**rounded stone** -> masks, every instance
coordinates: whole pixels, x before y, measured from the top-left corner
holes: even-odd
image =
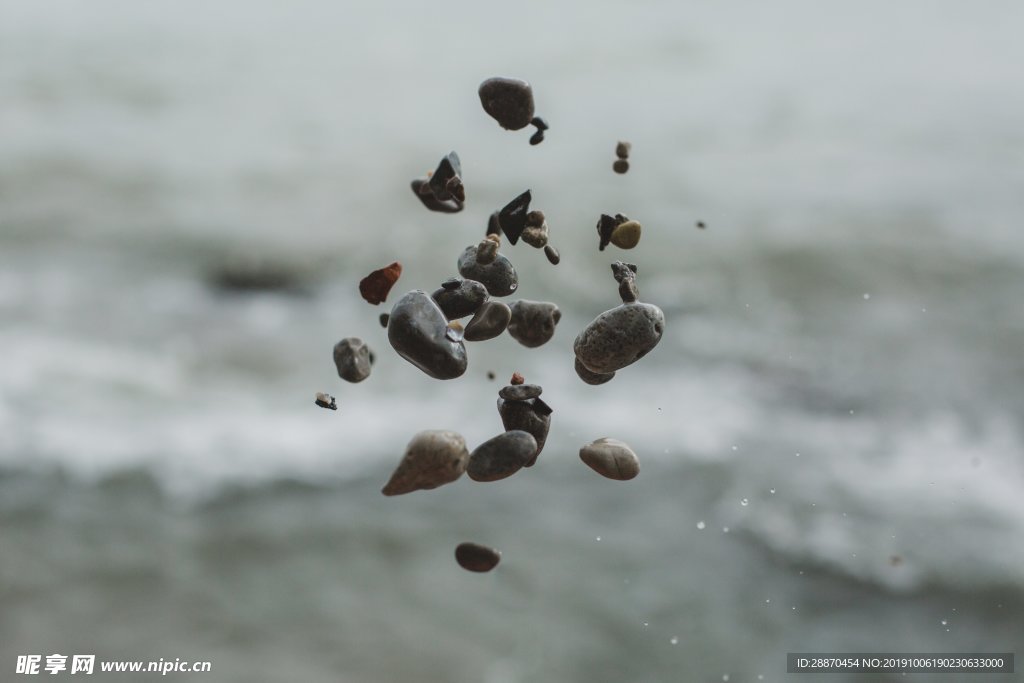
[[[339,377],[349,382],[356,383],[363,381],[370,375],[372,362],[370,349],[364,341],[359,338],[352,337],[343,339],[336,344],[333,349],[333,357]]]
[[[620,159],[626,159],[629,157],[631,149],[631,143],[623,141],[619,141],[616,146],[616,151],[615,149],[616,156]]]
[[[530,433],[520,430],[511,430],[498,435],[478,446],[470,455],[466,470],[471,479],[482,482],[496,481],[513,475],[525,465],[537,450],[537,442]]]
[[[465,542],[458,545],[455,550],[455,557],[457,562],[462,568],[472,572],[485,573],[490,571],[496,567],[500,560],[501,556],[500,552],[492,548],[470,542]]]
[[[379,322],[382,327],[387,328],[390,316],[389,313],[381,313],[379,317]]]
[[[518,300],[511,305],[511,317],[508,327],[509,334],[521,344],[529,348],[539,347],[550,340],[561,317],[560,311],[555,303],[524,300]]]
[[[610,242],[616,246],[623,249],[631,249],[637,246],[640,240],[642,230],[642,226],[639,222],[632,220],[628,220],[615,227],[610,236]]]
[[[624,174],[628,171],[630,166],[628,161],[620,158],[613,162],[613,169],[616,173],[620,174]]]
[[[592,321],[577,337],[574,343],[574,353],[583,366],[592,373],[601,374],[613,373],[637,361],[653,349],[661,339],[665,323],[663,311],[655,305],[637,302],[626,303],[604,312]]]
[[[464,438],[456,432],[444,430],[428,430],[417,433],[409,443],[401,461],[382,490],[383,495],[390,496],[408,493],[418,490],[429,490],[457,480],[465,470],[469,459],[469,452]]]
[[[544,248],[544,252],[549,262],[553,265],[558,265],[560,261],[560,255],[558,251],[555,247],[548,243]]]
[[[528,467],[532,466],[543,449],[550,429],[550,410],[543,402],[539,408],[536,404],[540,399],[529,401],[506,400],[499,398],[497,404],[498,410],[505,430],[520,430],[530,433],[534,438],[537,445],[535,450],[530,456],[524,466]]]
[[[465,331],[465,340],[470,341],[485,341],[497,337],[505,331],[511,317],[511,310],[508,305],[503,302],[490,300],[483,303],[466,326]]]
[[[477,244],[467,247],[457,261],[458,270],[462,277],[482,283],[491,297],[501,297],[511,295],[518,287],[518,276],[510,261],[503,255],[497,254],[492,262],[483,264],[476,260]]]
[[[437,303],[448,320],[452,320],[469,316],[476,312],[489,297],[486,287],[479,282],[471,279],[462,279],[454,278],[443,282],[442,287],[432,292],[432,297]]]
[[[605,383],[614,378],[615,372],[607,373],[595,373],[586,368],[577,357],[574,361],[574,367],[577,374],[584,382],[590,385],[600,385]]]
[[[400,356],[420,369],[428,375],[437,379],[452,379],[464,375],[468,362],[464,342],[450,339],[448,335],[448,321],[438,304],[422,290],[413,290],[405,295],[396,303],[391,312],[388,327],[388,340]]]
[[[526,81],[510,78],[494,77],[483,81],[479,87],[478,94],[485,112],[493,118],[506,130],[519,130],[529,125],[534,116],[534,103],[531,86]]]
[[[639,462],[635,453],[627,444],[616,439],[606,437],[594,441],[583,446],[579,453],[581,460],[595,471],[605,477],[614,480],[629,480],[635,478],[639,473]]]
[[[542,392],[542,386],[534,384],[523,384],[519,385],[508,385],[502,388],[499,392],[499,396],[503,399],[510,401],[524,401],[539,397]]]

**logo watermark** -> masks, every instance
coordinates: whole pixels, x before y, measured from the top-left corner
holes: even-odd
[[[44,674],[56,675],[63,673],[73,675],[79,674],[90,675],[97,671],[115,673],[157,673],[164,675],[171,673],[203,673],[212,671],[212,663],[208,661],[193,661],[177,658],[173,660],[160,659],[153,661],[97,660],[96,655],[64,655],[56,653],[50,655],[30,654],[17,656],[15,674],[33,675]]]

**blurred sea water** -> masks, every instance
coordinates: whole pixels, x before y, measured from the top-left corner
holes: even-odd
[[[1013,652],[1024,623],[1024,383],[1024,242],[1017,227],[1024,209],[1024,92],[1018,87],[1024,8],[1018,3],[635,3],[614,7],[581,3],[455,4],[241,3],[0,0],[0,672],[6,681],[19,654],[92,653],[103,659],[210,659],[214,671],[179,680],[428,681],[783,681],[786,651]],[[397,357],[355,285],[369,271],[399,259],[405,270],[394,292],[433,288],[454,273],[457,254],[483,236],[488,214],[529,186],[563,258],[556,268],[528,246],[505,247],[523,282],[514,298],[556,301],[564,314],[549,345],[527,350],[506,337],[469,346],[470,370],[459,380],[437,383]],[[456,429],[473,447],[500,431],[495,393],[514,370],[541,384],[554,413],[551,437],[537,466],[493,485],[468,481],[388,500],[378,493],[409,439],[420,429]],[[602,387],[585,386],[571,369],[574,335],[618,299],[608,264],[618,257],[639,264],[641,298],[665,309],[666,333],[658,349]],[[551,130],[537,148],[485,117],[475,94],[480,81],[495,74],[527,78]],[[426,213],[407,186],[453,148],[461,156],[469,201],[456,216]],[[604,435],[630,442],[641,458],[641,476],[629,483],[604,481],[578,461],[578,446]],[[266,264],[298,285],[288,292],[229,292],[210,286],[217,273],[238,260]],[[363,336],[378,355],[372,378],[356,386],[337,379],[329,348],[343,336]],[[598,214],[619,212],[644,223],[642,242],[633,252],[596,251]],[[503,563],[486,577],[459,570],[451,553],[465,539],[501,548]],[[615,141],[633,142],[629,174],[612,174]],[[337,414],[312,406],[316,390],[338,396]],[[902,676],[832,675],[830,681],[902,681]],[[957,677],[998,683],[1014,676]]]

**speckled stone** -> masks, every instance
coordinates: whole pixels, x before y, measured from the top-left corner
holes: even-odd
[[[452,320],[468,316],[476,312],[485,301],[489,298],[487,290],[484,285],[471,279],[453,281],[446,281],[441,287],[432,293],[432,297],[441,309],[447,319]]]
[[[499,301],[491,300],[483,303],[466,326],[465,331],[465,340],[470,341],[484,341],[495,338],[504,332],[511,317],[511,310],[508,305]]]
[[[511,78],[494,77],[483,81],[479,87],[478,94],[482,105],[486,113],[493,118],[506,130],[519,130],[529,125],[534,117],[534,103],[531,85],[525,81]]]
[[[583,446],[579,453],[581,460],[595,471],[607,478],[615,480],[629,480],[635,478],[639,473],[639,462],[635,453],[628,445],[621,441],[611,438],[601,438]]]
[[[495,481],[511,476],[521,469],[537,450],[536,440],[530,433],[520,430],[511,430],[498,435],[478,446],[470,455],[466,471],[473,480],[483,482]]]
[[[662,336],[665,322],[663,312],[655,305],[637,302],[623,304],[604,312],[592,321],[576,338],[573,348],[577,358],[591,373],[604,374],[613,373],[639,360],[658,344]]]
[[[436,302],[422,290],[415,290],[406,294],[396,303],[391,312],[388,327],[388,340],[399,355],[420,369],[428,375],[437,379],[452,379],[460,376],[465,372],[468,362],[464,342],[450,339],[448,321]]]
[[[334,346],[333,357],[339,377],[349,382],[358,383],[369,377],[371,370],[371,351],[364,341],[355,337],[342,339]]]
[[[549,432],[551,411],[549,407],[538,398],[528,401],[510,401],[499,398],[497,404],[499,414],[505,430],[520,430],[530,433],[536,441],[536,448],[525,464],[526,468],[532,466],[543,449]]]
[[[553,265],[558,265],[560,261],[560,255],[558,251],[555,247],[548,243],[544,248],[544,252],[549,262]]]
[[[607,373],[596,373],[592,372],[583,365],[577,357],[574,361],[574,367],[577,374],[584,382],[590,385],[600,385],[606,383],[615,377],[615,372]]]
[[[465,542],[458,545],[455,550],[455,557],[457,562],[462,568],[472,572],[485,573],[490,571],[496,567],[500,560],[501,556],[500,552],[492,548],[470,542]]]
[[[383,495],[390,496],[403,494],[418,490],[428,490],[457,480],[465,470],[469,459],[469,452],[464,438],[456,432],[444,430],[428,430],[417,433],[407,446],[405,454],[382,491]]]
[[[561,317],[560,309],[554,303],[525,300],[517,300],[511,306],[511,319],[508,326],[509,334],[521,344],[529,348],[539,347],[550,340]]]
[[[508,401],[526,401],[540,396],[542,392],[542,388],[540,385],[532,384],[510,385],[502,388],[499,392],[500,397]]]
[[[465,278],[479,282],[484,285],[490,296],[497,297],[507,296],[515,292],[518,287],[518,276],[510,261],[501,254],[497,254],[493,262],[486,264],[480,264],[476,259],[477,245],[471,245],[464,250],[457,263],[459,273]]]

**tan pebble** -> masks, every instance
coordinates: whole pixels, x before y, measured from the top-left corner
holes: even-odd
[[[639,243],[642,231],[642,227],[640,223],[634,220],[629,220],[618,225],[612,232],[610,238],[610,242],[616,246],[623,249],[632,249]]]
[[[636,455],[628,445],[616,439],[606,437],[594,441],[582,447],[579,454],[582,461],[604,477],[615,480],[629,480],[635,478],[639,472],[639,463]]]
[[[415,435],[408,445],[405,454],[382,491],[383,495],[390,496],[408,493],[418,490],[428,490],[457,480],[465,471],[469,458],[469,452],[463,437],[455,432],[443,430],[426,430]]]

